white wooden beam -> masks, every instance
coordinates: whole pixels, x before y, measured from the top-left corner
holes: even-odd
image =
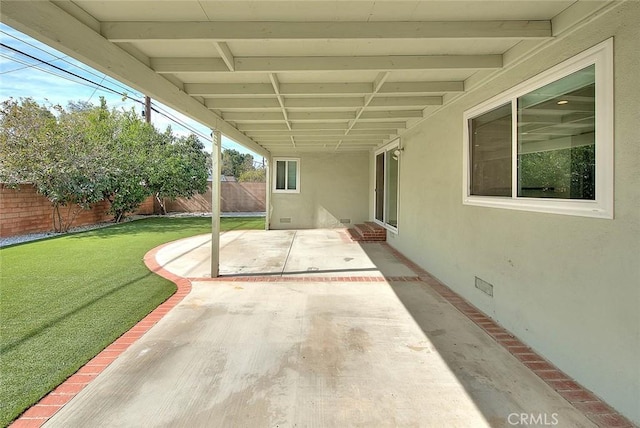
[[[388,133],[387,135],[315,135],[298,135],[294,137],[297,143],[308,141],[336,141],[340,140],[347,141],[359,141],[382,140],[389,137]],[[289,141],[290,137],[288,136],[279,136],[264,136],[256,137],[257,140],[262,142],[279,141]]]
[[[245,96],[271,95],[275,96],[273,88],[271,84],[263,83],[239,83],[235,84],[217,83],[185,83],[184,88],[186,93],[192,96],[214,97]]]
[[[285,96],[292,95],[309,96],[320,95],[363,95],[373,92],[372,83],[281,83],[280,88],[281,94]]]
[[[296,130],[292,131],[286,130],[265,130],[259,131],[257,130],[245,132],[248,136],[257,138],[273,136],[285,137],[292,136],[324,135],[336,136],[340,136],[344,135],[345,129],[335,129],[333,130],[327,129],[321,130]],[[387,135],[394,134],[398,131],[395,129],[372,129],[366,130],[354,130],[350,131],[350,135]]]
[[[280,93],[279,82],[276,75],[270,72],[269,77],[275,93],[277,97],[277,100],[281,109],[281,112],[284,118],[287,128],[291,131],[291,125],[289,120],[287,111],[285,107],[283,98]],[[291,142],[295,148],[295,141],[293,137],[291,137]]]
[[[345,130],[349,128],[348,124],[345,120],[344,122],[296,123],[291,124],[293,131],[300,130]],[[272,131],[278,132],[281,131],[289,131],[284,123],[242,123],[237,126],[240,131],[247,133],[255,132]],[[397,130],[406,128],[406,122],[402,121],[387,121],[379,122],[360,122],[355,124],[351,129],[356,130],[366,130],[389,129]]]
[[[351,119],[355,118],[355,113],[349,112],[291,112],[289,116],[291,121],[314,121],[333,120],[342,121]]]
[[[285,106],[289,109],[339,109],[344,108],[351,109],[355,109],[363,106],[365,100],[361,97],[332,97],[330,98],[285,98]]]
[[[396,121],[392,122],[363,122],[354,124],[351,129],[355,130],[364,129],[384,129],[388,128],[402,129],[406,128],[406,122],[402,121]]]
[[[235,71],[234,57],[230,49],[227,44],[228,43],[222,42],[215,42],[214,44],[218,52],[230,71]]]
[[[345,131],[345,135],[349,134],[349,133],[358,120],[363,114],[363,113],[372,100],[389,76],[389,72],[380,72],[376,77],[373,83],[373,92],[365,97],[364,104],[357,112],[354,120],[350,122],[348,129]],[[335,148],[337,151],[344,140],[340,140]]]
[[[286,97],[291,95],[302,96],[351,95],[364,95],[373,93],[373,85],[369,83],[280,83],[280,94]],[[213,97],[248,96],[275,95],[271,84],[261,83],[251,83],[247,84],[237,83],[226,84],[220,83],[185,83],[184,88],[187,93],[194,96]],[[439,94],[447,92],[464,92],[464,81],[418,81],[416,82],[385,82],[377,93],[387,95],[420,95]]]
[[[383,97],[377,96],[372,99],[368,105],[368,108],[373,107],[417,107],[431,105],[442,105],[443,101],[441,96],[434,96],[396,97]]]
[[[225,120],[230,121],[241,123],[242,122],[282,122],[286,126],[285,120],[281,112],[227,112],[222,114]]]
[[[425,81],[421,82],[385,82],[378,92],[379,94],[392,95],[417,94],[415,95],[448,92],[460,92],[464,91],[464,82],[460,81],[438,81],[428,82]]]
[[[101,32],[104,37],[112,41],[119,42],[146,40],[210,40],[219,41],[242,40],[316,40],[343,39],[429,39],[458,38],[475,39],[479,38],[538,39],[551,37],[551,22],[547,20],[520,20],[504,21],[450,21],[362,22],[226,22],[222,21],[206,22],[124,22],[106,21],[101,24]]]
[[[195,120],[221,132],[228,137],[261,155],[268,156],[269,152],[194,99],[162,77],[156,74],[137,59],[105,39],[99,34],[52,3],[44,1],[33,2],[15,1],[3,1],[0,20],[14,28],[86,64],[179,111]]]
[[[208,108],[216,110],[231,110],[235,109],[248,110],[252,110],[273,109],[280,110],[281,106],[277,98],[246,98],[209,98],[205,99],[205,104]]]
[[[262,123],[247,123],[243,124],[239,124],[237,127],[241,132],[262,131],[266,130],[273,131],[288,131],[287,127],[284,123],[280,124]]]
[[[357,56],[345,57],[335,56],[315,57],[311,56],[303,57],[235,57],[235,72],[263,73],[290,72],[343,71],[388,70],[461,69],[497,69],[502,67],[502,55],[489,55],[443,55],[421,56]],[[223,59],[213,58],[167,58],[157,57],[150,60],[153,69],[159,74],[178,73],[230,73]]]
[[[400,110],[396,111],[395,110],[391,111],[364,111],[358,120],[385,119],[398,119],[400,118],[405,119],[418,118],[422,118],[422,110]]]

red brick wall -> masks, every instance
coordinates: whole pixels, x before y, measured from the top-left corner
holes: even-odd
[[[266,204],[266,187],[265,183],[231,182],[221,182],[221,212],[264,212]],[[208,190],[204,195],[196,195],[191,198],[178,198],[177,200],[167,202],[167,211],[172,212],[211,212],[211,202],[212,198],[211,189],[211,182],[209,181]]]
[[[49,200],[38,194],[32,185],[21,185],[18,189],[9,188],[0,183],[0,237],[6,237],[31,233],[47,232],[53,230],[53,208]],[[82,210],[75,220],[73,226],[87,225],[112,220],[112,216],[107,213],[109,206],[107,200],[94,205],[91,210]],[[140,214],[153,214],[153,199],[149,198],[141,207]]]

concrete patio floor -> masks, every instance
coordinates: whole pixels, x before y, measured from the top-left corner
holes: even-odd
[[[201,236],[175,242],[159,250],[155,258],[166,270],[192,280],[191,293],[45,424],[51,427],[121,427],[144,426],[227,427],[359,426],[496,427],[518,425],[523,414],[544,418],[545,422],[565,427],[596,426],[544,381],[427,284],[383,243],[350,243],[343,230],[308,230],[300,231],[233,231],[221,235],[221,273],[228,277],[209,279],[210,236]]]

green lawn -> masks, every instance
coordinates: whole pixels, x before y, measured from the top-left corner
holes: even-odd
[[[175,292],[174,284],[149,272],[143,263],[143,255],[151,249],[166,242],[211,231],[211,219],[204,217],[184,218],[152,218],[116,225],[106,228],[8,247],[0,250],[0,426],[4,426],[54,388]],[[220,230],[243,229],[264,229],[264,218],[222,218]]]

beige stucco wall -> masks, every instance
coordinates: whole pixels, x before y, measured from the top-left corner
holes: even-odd
[[[632,1],[614,10],[546,49],[497,79],[470,93],[402,135],[403,152],[401,170],[399,235],[388,234],[390,243],[492,317],[560,368],[634,421],[640,423],[640,47],[640,2]],[[462,204],[463,111],[612,36],[615,36],[615,220],[609,220],[468,206]],[[474,276],[494,284],[493,299],[474,287]]]
[[[275,229],[318,228],[347,226],[368,220],[368,192],[369,156],[367,152],[353,153],[302,153],[288,152],[286,153],[273,153],[273,157],[288,157],[300,159],[300,193],[283,194],[274,192],[271,197],[270,228]],[[344,219],[350,219],[350,224],[339,222]],[[281,222],[281,219],[291,219],[290,223]]]

